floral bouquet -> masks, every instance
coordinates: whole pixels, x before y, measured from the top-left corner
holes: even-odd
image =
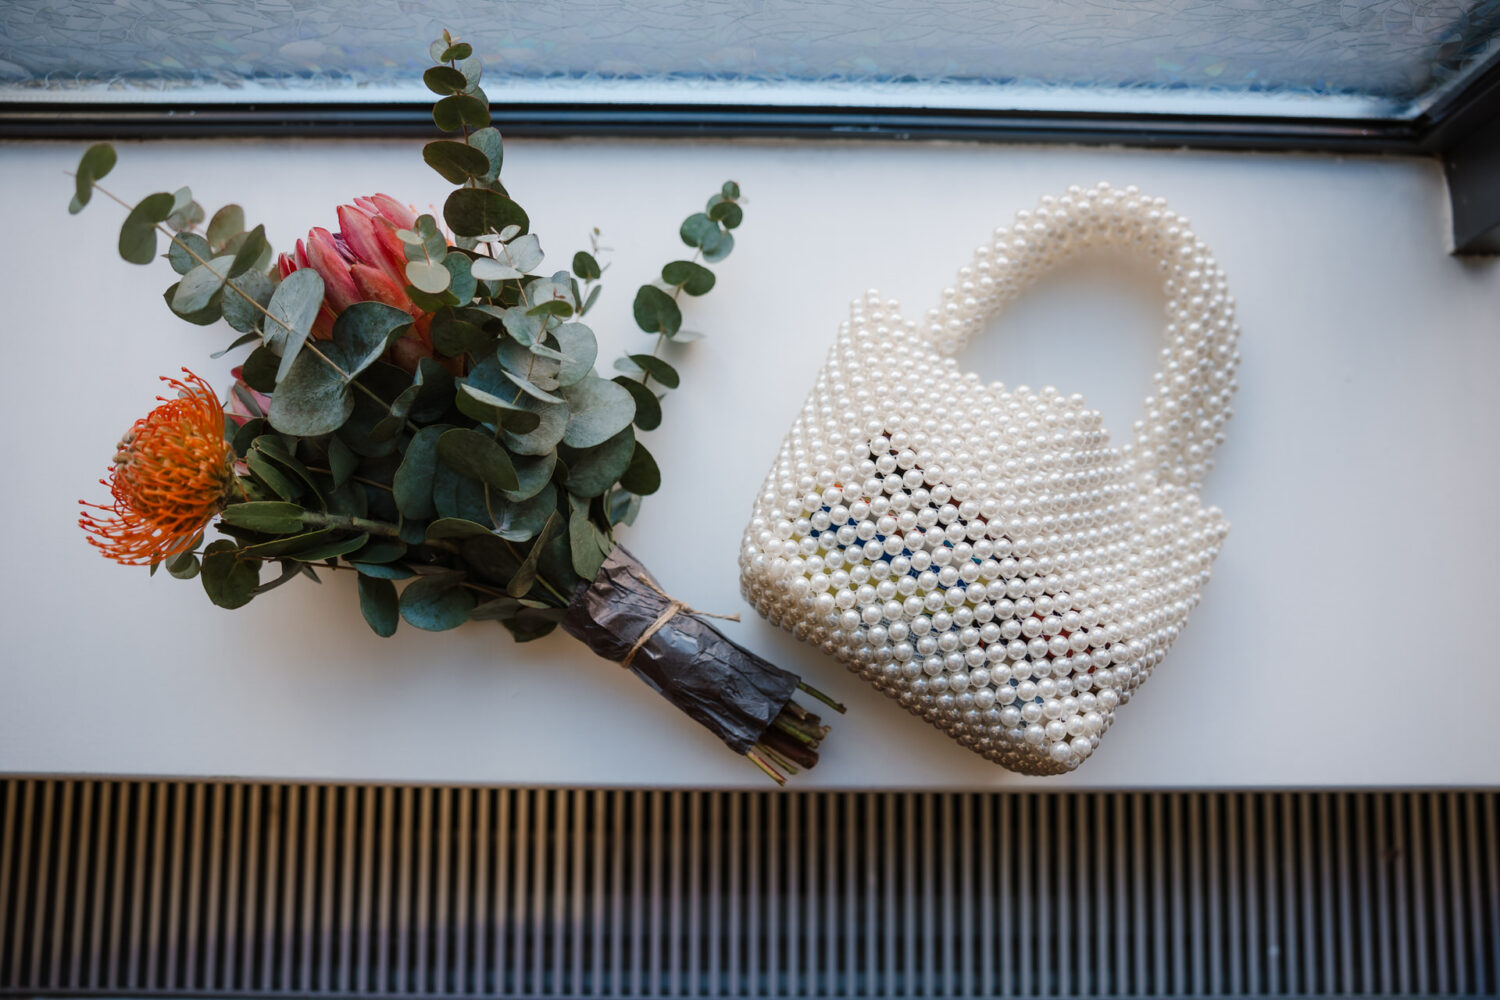
[[[362,617],[379,636],[391,636],[400,623],[439,632],[473,620],[497,621],[523,643],[561,628],[630,670],[775,779],[814,763],[826,726],[792,698],[798,690],[843,709],[793,675],[733,644],[684,603],[670,597],[614,536],[661,483],[658,465],[637,435],[660,425],[662,391],[678,387],[678,372],[659,355],[666,340],[683,340],[681,299],[710,292],[743,217],[739,187],[729,181],[679,228],[693,259],[672,261],[633,300],[634,319],[655,340],[655,350],[621,357],[613,379],[596,373],[597,340],[584,320],[600,294],[597,234],[565,271],[541,272],[544,253],[525,212],[501,183],[502,148],[471,48],[443,33],[423,80],[437,95],[433,121],[452,137],[425,144],[423,159],[456,187],[444,202],[441,222],[380,194],[338,208],[338,232],[317,228],[274,261],[262,225],[246,230],[243,210],[231,204],[208,219],[187,188],[127,204],[97,185],[116,162],[111,146],[94,145],[81,158],[71,212],[82,210],[96,190],[127,208],[118,247],[127,262],[150,264],[164,235],[167,260],[180,279],[164,293],[169,309],[192,324],[226,323],[241,334],[229,349],[250,347],[224,405],[211,387],[192,373],[165,380],[175,391],[121,439],[107,481],[113,501],[86,505],[80,524],[107,558],[199,580],[212,603],[231,610],[295,578],[342,570],[355,576]]]

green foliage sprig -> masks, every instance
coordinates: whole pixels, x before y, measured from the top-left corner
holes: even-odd
[[[425,144],[423,160],[454,186],[438,219],[426,214],[397,233],[404,256],[405,294],[423,316],[382,302],[361,300],[339,311],[326,338],[313,333],[327,300],[324,278],[311,266],[280,274],[262,225],[247,230],[244,211],[232,204],[208,216],[186,187],[125,203],[98,185],[116,162],[113,148],[98,144],[83,154],[69,211],[78,212],[97,189],[129,210],[120,230],[119,254],[130,263],[150,264],[164,235],[167,260],[178,278],[163,295],[173,314],[198,325],[225,322],[240,335],[224,351],[252,345],[232,395],[244,419],[225,428],[241,467],[236,490],[220,514],[221,539],[172,559],[166,567],[176,577],[198,576],[213,603],[230,609],[297,577],[328,569],[357,573],[360,610],[375,633],[391,635],[401,619],[423,630],[444,630],[468,620],[497,619],[522,641],[550,633],[579,583],[592,580],[614,544],[614,527],[634,517],[641,498],[660,488],[660,468],[637,434],[660,426],[662,395],[680,384],[680,373],[662,357],[663,345],[697,338],[682,328],[682,296],[703,296],[716,284],[711,265],[729,256],[743,213],[739,187],[729,181],[679,228],[692,259],[671,260],[633,299],[634,319],[656,341],[652,350],[625,354],[608,380],[596,372],[597,340],[584,320],[599,298],[602,274],[596,239],[563,270],[543,273],[544,251],[526,213],[502,184],[503,143],[481,85],[482,67],[469,46],[446,33],[430,47],[434,63],[422,79],[437,96],[432,120],[448,137]],[[270,562],[281,572],[262,579]]]

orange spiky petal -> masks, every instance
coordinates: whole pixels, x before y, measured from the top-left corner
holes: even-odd
[[[178,392],[177,398],[158,397],[160,404],[130,428],[120,443],[107,479],[100,482],[110,488],[114,503],[103,505],[79,501],[87,510],[78,522],[105,556],[125,565],[148,565],[169,559],[187,551],[212,518],[224,508],[234,481],[234,451],[225,437],[224,411],[217,397],[202,379],[185,368],[186,381],[161,377]]]

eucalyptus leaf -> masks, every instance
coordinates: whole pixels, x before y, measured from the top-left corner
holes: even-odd
[[[728,257],[734,246],[734,237],[726,231],[716,245],[712,247],[704,247],[703,254],[704,260],[711,263],[716,263]]]
[[[677,260],[669,263],[663,267],[662,278],[667,284],[681,287],[688,295],[699,296],[712,290],[716,280],[714,273],[696,262]]]
[[[246,235],[244,239],[234,251],[233,260],[228,270],[228,276],[232,278],[249,271],[269,248],[264,232],[264,225],[258,225]]]
[[[473,593],[461,586],[461,574],[449,573],[418,578],[407,585],[400,595],[399,608],[402,618],[415,627],[429,631],[442,631],[456,627],[464,622],[476,602]]]
[[[527,394],[541,401],[551,403],[560,403],[565,402],[562,398],[547,392],[535,385],[525,378],[509,370],[505,370],[503,375]]]
[[[350,565],[362,575],[377,579],[396,580],[408,579],[415,575],[411,569],[403,565],[395,565],[363,562],[356,560],[350,560]]]
[[[287,534],[303,530],[303,508],[298,504],[275,501],[251,501],[231,504],[225,507],[220,516],[226,523],[239,527],[270,534]]]
[[[437,462],[437,440],[449,428],[445,425],[432,425],[420,429],[412,438],[406,449],[403,459],[392,480],[393,498],[403,518],[410,520],[424,520],[432,517],[435,512],[433,500],[433,483]]]
[[[466,477],[480,481],[498,490],[515,490],[519,484],[514,467],[508,454],[495,440],[478,431],[465,428],[456,428],[445,431],[438,440],[437,450],[440,460],[451,469]]]
[[[460,252],[447,253],[443,260],[443,266],[449,271],[450,283],[447,294],[456,299],[458,304],[467,306],[473,299],[477,290],[477,281],[471,272],[473,262],[469,256]]]
[[[481,389],[469,383],[463,383],[458,386],[456,401],[459,411],[479,422],[493,424],[509,430],[514,433],[523,434],[533,430],[541,423],[541,416],[537,413]]]
[[[549,451],[543,454],[534,456],[513,456],[512,460],[516,471],[518,486],[513,490],[501,491],[504,499],[511,502],[519,502],[527,500],[540,493],[552,477],[558,462],[558,457],[555,451]]]
[[[538,424],[529,430],[502,429],[501,439],[508,450],[518,455],[541,455],[551,452],[564,437],[569,423],[570,409],[567,404],[550,404],[522,393],[515,403],[516,407],[537,414]]]
[[[597,358],[598,349],[597,342],[592,330],[582,323],[563,323],[551,332],[558,344],[559,349],[566,357],[556,374],[556,380],[559,387],[573,385],[590,373]]]
[[[628,391],[616,384],[595,376],[589,376],[560,391],[568,403],[570,414],[562,441],[574,448],[588,448],[603,443],[632,423],[635,413],[634,399]]]
[[[264,344],[283,358],[277,372],[277,385],[287,378],[293,363],[297,358],[322,305],[324,297],[324,282],[313,268],[300,268],[284,278],[274,291],[266,308],[267,315],[264,330]]]
[[[167,255],[170,264],[176,273],[184,275],[211,259],[213,255],[206,239],[195,233],[177,233],[169,243]]]
[[[520,598],[530,592],[537,578],[537,566],[544,547],[560,519],[555,509],[549,516],[527,556],[506,587],[506,591],[509,596]]]
[[[162,191],[146,196],[131,209],[121,226],[118,245],[120,256],[126,261],[142,265],[151,263],[156,254],[156,225],[165,221],[170,214],[174,203],[173,195]]]
[[[489,171],[490,163],[485,153],[468,143],[446,140],[440,140],[426,144],[423,149],[424,160],[445,179],[455,184],[462,184],[472,177],[484,178]]]
[[[90,146],[82,156],[75,174],[75,201],[80,209],[90,201],[94,182],[106,176],[112,169],[117,161],[117,153],[109,143],[98,143]]]
[[[591,448],[567,452],[563,457],[568,467],[568,474],[564,484],[570,494],[590,498],[603,495],[617,482],[630,464],[636,445],[633,428],[628,426],[604,442]]]
[[[621,486],[633,494],[644,496],[654,493],[661,487],[661,474],[655,459],[642,443],[636,441],[633,455],[626,470],[619,480]]]
[[[703,249],[706,257],[710,250],[717,247],[726,234],[717,222],[704,213],[697,213],[687,218],[680,227],[680,236],[685,244]]]
[[[602,274],[602,269],[593,255],[584,251],[580,251],[574,254],[572,265],[572,271],[580,279],[587,281],[598,280]]]
[[[345,539],[331,539],[322,543],[287,553],[287,557],[304,562],[318,562],[347,555],[363,548],[370,536],[365,532]]]
[[[570,510],[568,535],[573,569],[582,579],[591,580],[597,576],[613,545],[588,516],[590,504],[587,499],[569,495]]]
[[[381,579],[361,574],[357,578],[358,593],[363,616],[374,632],[381,637],[389,637],[397,631],[399,620],[399,601],[394,584],[388,579]]]
[[[467,43],[457,43],[443,51],[440,58],[441,62],[450,62],[469,58],[472,54],[472,47]]]
[[[267,275],[257,270],[249,270],[227,282],[221,300],[221,307],[225,321],[234,329],[248,335],[258,334],[265,318],[264,308],[268,305],[275,288]]]
[[[489,125],[492,119],[486,101],[479,97],[464,93],[457,93],[439,100],[434,106],[432,117],[439,129],[445,132],[457,132],[465,127],[474,128],[481,128]]]
[[[636,427],[644,431],[651,431],[660,426],[662,415],[660,402],[655,393],[639,381],[626,375],[621,375],[612,379],[615,383],[625,388],[632,396],[636,405],[636,413],[633,421]]]
[[[220,247],[233,237],[245,230],[245,218],[243,209],[239,205],[231,204],[219,209],[209,222],[206,233],[209,243],[216,248]]]
[[[482,179],[486,181],[494,181],[500,174],[503,161],[503,144],[501,133],[493,127],[487,127],[474,132],[468,137],[468,144],[479,150],[486,156],[489,166]]]
[[[737,228],[743,220],[743,211],[740,206],[731,201],[720,199],[710,201],[707,213],[711,219],[721,224],[727,229]]]
[[[427,527],[425,537],[426,541],[433,541],[491,535],[492,531],[482,525],[466,519],[456,518],[440,518],[431,522]]]
[[[682,320],[680,309],[672,298],[660,289],[651,285],[643,285],[638,290],[633,306],[633,314],[638,326],[648,333],[662,333],[670,336],[680,328]]]
[[[197,556],[191,551],[186,551],[164,564],[170,575],[178,579],[191,579],[198,575],[201,567]]]
[[[408,282],[420,290],[432,294],[438,294],[447,290],[451,282],[451,274],[441,262],[435,263],[424,261],[409,261],[405,268],[405,276]]]
[[[499,513],[499,521],[495,528],[495,533],[505,540],[515,542],[528,541],[538,534],[556,507],[557,498],[555,485],[547,480],[533,496],[521,500],[505,501]]]
[[[412,323],[412,316],[403,309],[375,301],[365,301],[352,304],[339,314],[332,331],[332,342],[342,349],[346,362],[342,367],[351,378],[364,370],[380,358],[383,353],[400,338]]]
[[[202,557],[200,577],[205,591],[212,603],[226,609],[238,608],[250,602],[259,583],[260,561],[252,558],[242,558],[235,542],[221,538],[210,544]]]
[[[233,257],[227,256],[218,256],[188,272],[178,284],[171,305],[172,310],[180,314],[188,314],[204,309],[225,282]]]
[[[329,439],[328,450],[328,458],[331,477],[335,491],[350,480],[357,470],[360,460],[337,436]]]
[[[432,92],[440,95],[463,94],[468,88],[468,81],[463,73],[454,68],[446,66],[432,66],[423,73],[423,82]]]
[[[209,357],[216,360],[228,354],[232,351],[240,347],[259,340],[259,334],[252,331],[244,334],[232,341],[227,347],[209,355]]]
[[[643,371],[669,389],[677,389],[680,383],[680,378],[675,368],[665,361],[653,355],[645,354],[632,354],[627,357]]]
[[[262,454],[253,449],[246,456],[247,466],[253,475],[262,482],[273,492],[284,500],[294,500],[302,493],[300,485],[296,482]]]
[[[279,432],[301,437],[310,437],[330,433],[342,427],[354,411],[355,405],[349,381],[326,360],[310,350],[297,352],[289,370],[275,387],[268,415],[271,425]],[[337,362],[337,346],[323,341],[320,349]]]
[[[522,234],[529,228],[529,219],[523,209],[511,199],[494,191],[478,188],[462,188],[451,193],[444,204],[444,217],[450,229],[457,235],[477,237],[489,233],[498,233],[507,226],[516,225]]]
[[[494,356],[506,373],[523,379],[548,393],[559,386],[558,376],[563,362],[547,355],[559,354],[540,344],[534,344],[528,348],[509,338],[504,338],[497,344]]]

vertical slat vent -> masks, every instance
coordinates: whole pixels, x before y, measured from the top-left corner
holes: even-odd
[[[1500,989],[1500,795],[1488,792],[925,793],[625,791],[15,779],[0,781],[0,994],[606,997],[881,996],[987,997],[1495,995]]]

